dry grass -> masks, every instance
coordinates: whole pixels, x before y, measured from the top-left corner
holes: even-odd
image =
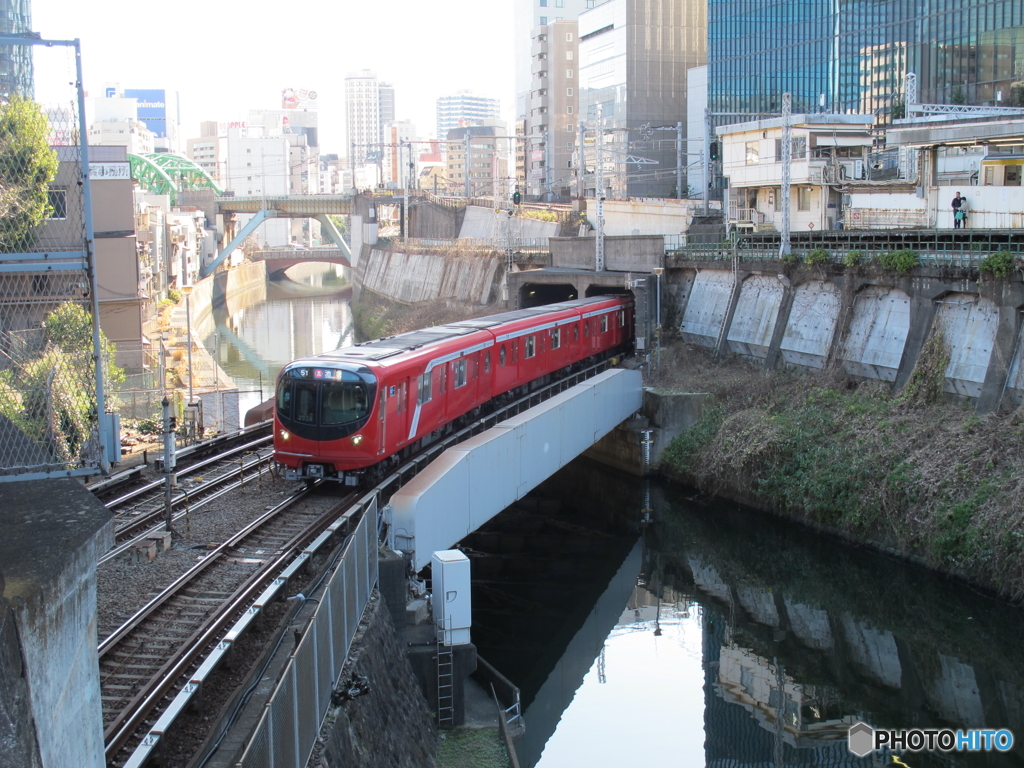
[[[942,343],[934,343],[922,357],[919,374],[901,397],[890,397],[887,383],[855,382],[834,371],[770,371],[737,357],[716,361],[706,350],[679,343],[665,350],[655,385],[666,390],[712,392],[713,398],[702,421],[675,442],[666,457],[669,470],[709,492],[737,492],[785,514],[832,527],[856,539],[878,541],[919,557],[931,566],[993,588],[1014,602],[1024,602],[1024,411],[976,417],[971,406],[945,401],[935,380],[944,368]]]
[[[493,306],[472,305],[461,301],[443,299],[412,305],[402,304],[385,299],[365,290],[358,303],[352,306],[357,330],[361,339],[374,339],[414,330],[448,323],[495,313],[501,311]]]

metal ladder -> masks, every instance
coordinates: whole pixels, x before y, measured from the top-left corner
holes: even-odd
[[[446,637],[445,628],[448,622],[443,621],[437,642],[437,715],[439,728],[454,728],[454,669],[452,648],[443,641]]]

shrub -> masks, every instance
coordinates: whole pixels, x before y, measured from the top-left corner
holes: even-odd
[[[790,253],[788,254],[784,254],[781,258],[781,262],[785,265],[794,266],[800,263],[799,256],[795,253]]]
[[[919,265],[919,259],[917,253],[909,249],[902,249],[902,250],[887,252],[876,257],[878,265],[885,269],[892,270],[901,273],[907,273]]]
[[[168,297],[168,300],[176,304],[181,300],[182,296],[181,292],[178,290],[173,288],[169,288],[167,293]]]
[[[807,255],[805,261],[809,266],[816,266],[828,264],[831,261],[829,251],[823,248],[817,248],[810,251]]]
[[[859,250],[853,250],[848,252],[844,258],[844,264],[848,267],[855,267],[859,265],[863,258],[863,252]]]
[[[1005,278],[1010,276],[1013,272],[1015,268],[1015,260],[1013,255],[1008,251],[1002,251],[989,255],[983,258],[980,263],[979,268],[982,272],[990,272],[994,278]]]

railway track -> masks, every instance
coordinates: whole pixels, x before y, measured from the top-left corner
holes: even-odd
[[[178,714],[174,703],[189,697],[198,685],[195,670],[208,668],[222,656],[227,629],[242,616],[251,616],[270,601],[271,588],[308,543],[333,526],[342,528],[359,523],[358,513],[343,514],[362,491],[323,482],[315,491],[298,491],[217,547],[110,634],[98,647],[107,762],[111,766],[135,768],[144,764],[148,754],[147,740],[165,732]],[[609,368],[605,360],[504,405],[471,424],[440,437],[425,450],[380,480],[373,490],[381,504],[446,449]],[[346,493],[325,511],[302,510],[304,504],[324,493]]]
[[[171,494],[171,510],[172,520],[234,489],[271,468],[272,452],[271,439],[269,435],[232,447],[223,453],[191,463],[178,474],[177,483]],[[156,529],[166,527],[166,480],[162,478],[144,484],[107,501],[106,506],[114,515],[115,527],[115,546],[99,562],[104,562],[123,553],[134,543]]]
[[[304,489],[270,510],[216,548],[154,598],[100,644],[98,650],[107,765],[126,765],[138,734],[149,730],[204,659],[222,641],[230,625],[251,610],[260,593],[266,591],[310,542],[322,534],[357,497],[354,492],[330,500],[325,510],[322,496]]]

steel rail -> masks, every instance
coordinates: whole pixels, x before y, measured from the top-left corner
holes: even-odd
[[[265,470],[260,465],[271,463],[272,453],[262,455],[258,455],[247,462],[243,458],[239,466],[232,461],[230,466],[224,465],[225,472],[205,481],[201,485],[185,490],[179,489],[172,494],[171,504],[172,512],[183,504],[198,500],[196,507],[220,495],[225,490],[230,490],[244,485],[246,472],[256,467],[258,476]],[[123,551],[123,545],[140,538],[140,531],[151,530],[150,526],[155,522],[162,524],[166,517],[166,509],[162,505],[133,518],[115,517],[115,526],[118,521],[124,523],[115,529],[115,539],[118,543],[117,548]],[[109,557],[109,552],[99,562],[105,562]],[[238,478],[238,482],[227,485]],[[175,518],[182,516],[178,514]]]
[[[266,562],[250,575],[213,615],[204,620],[191,636],[177,648],[143,688],[105,730],[106,753],[108,761],[112,760],[171,689],[178,685],[179,679],[210,645],[216,643],[217,637],[298,554],[304,542],[314,539],[330,526],[351,503],[355,494],[351,493],[279,547],[280,553]],[[98,654],[101,658],[148,618],[162,605],[192,582],[199,573],[219,561],[226,552],[270,521],[281,516],[290,507],[309,493],[304,489],[270,510],[208,555],[205,559],[151,601],[101,644]]]

